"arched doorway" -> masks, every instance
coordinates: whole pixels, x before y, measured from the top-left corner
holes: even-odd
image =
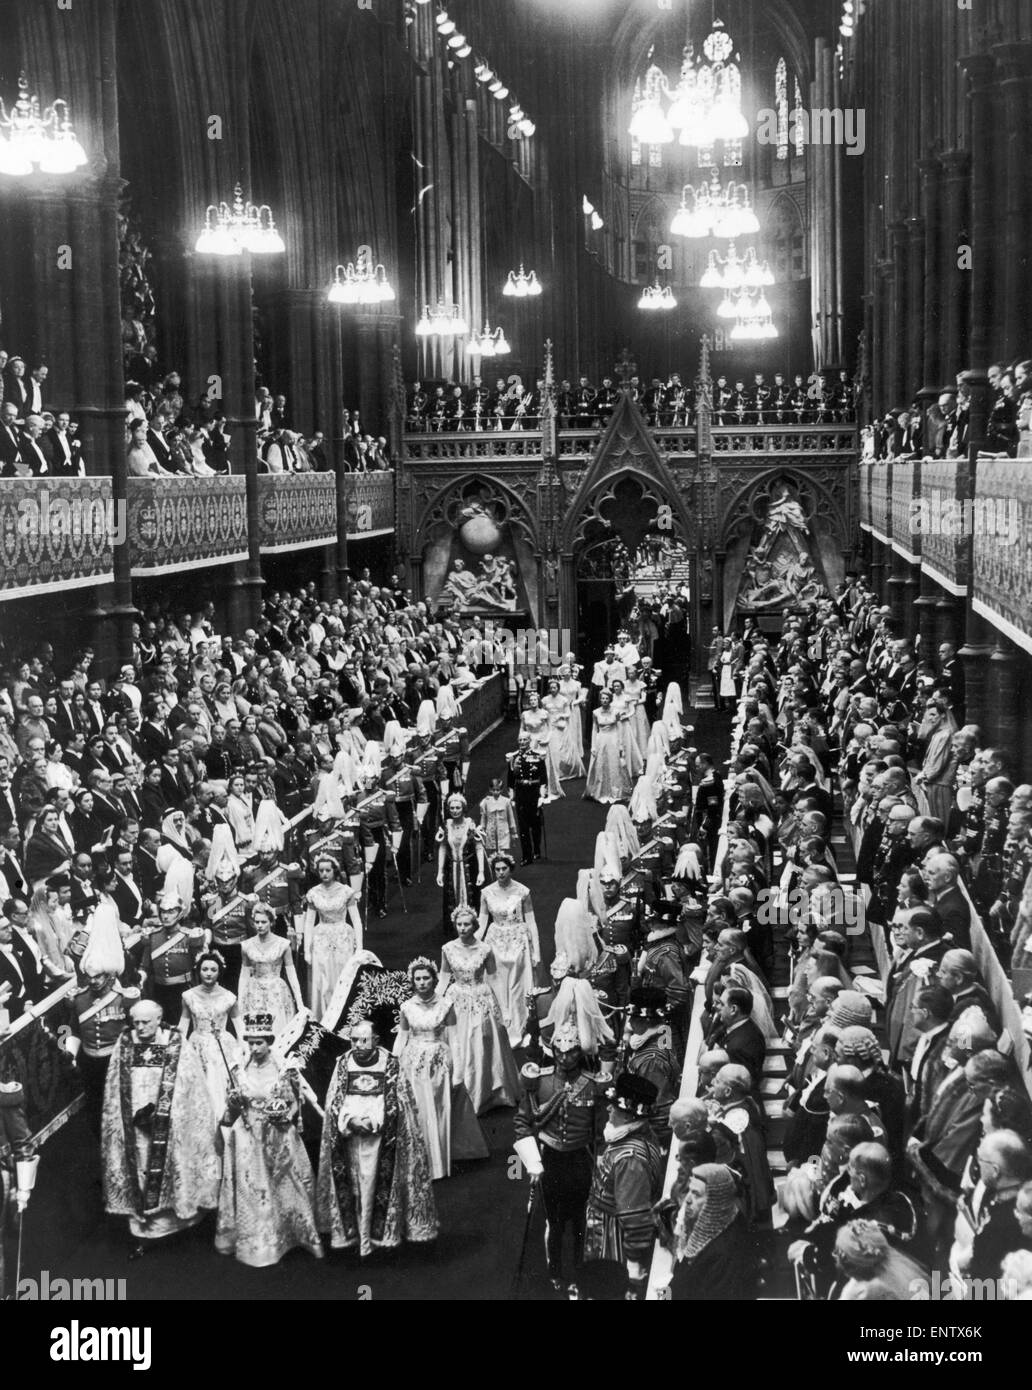
[[[613,639],[621,618],[618,594],[627,570],[627,552],[621,541],[612,536],[594,542],[579,554],[576,569],[577,615],[577,639],[576,650],[579,661],[588,672],[602,656],[606,645]]]

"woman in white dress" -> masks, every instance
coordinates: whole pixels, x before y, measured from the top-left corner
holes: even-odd
[[[521,716],[520,732],[530,735],[533,749],[545,758],[547,775],[547,790],[544,802],[565,797],[561,786],[559,756],[560,731],[554,728],[549,712],[541,706],[541,702],[537,692],[531,691],[527,697],[527,705]]]
[[[289,943],[286,938],[273,934],[276,914],[270,906],[260,902],[252,910],[251,921],[257,935],[242,942],[242,962],[239,986],[239,1011],[241,1015],[268,1014],[272,1020],[273,1035],[277,1036],[303,1004],[300,985]]]
[[[236,995],[220,985],[224,965],[223,958],[216,952],[209,952],[198,957],[196,971],[199,983],[183,993],[182,1012],[178,1027],[186,1040],[186,1045],[195,1051],[202,1067],[216,1117],[221,1119],[225,1113],[230,1070],[237,1061],[239,1054],[235,1036]]]
[[[627,767],[621,723],[612,706],[612,693],[604,688],[599,697],[599,704],[593,715],[593,731],[591,756],[584,796],[606,804],[629,800],[632,790],[632,779]]]
[[[611,682],[612,708],[617,717],[622,747],[624,751],[628,775],[633,783],[644,769],[647,738],[645,745],[639,746],[634,719],[635,704],[627,695],[624,681],[617,679]]]
[[[561,691],[559,679],[553,677],[548,683],[548,692],[541,702],[549,717],[553,735],[557,737],[557,750],[560,780],[585,776],[585,771],[580,746],[580,710],[572,708],[568,699]]]
[[[467,907],[457,907],[453,915],[453,925],[459,937],[443,946],[440,993],[449,997],[455,1011],[456,1023],[452,1038],[456,1078],[463,1080],[477,1115],[500,1106],[515,1106],[521,1091],[518,1070],[503,1022],[500,1009],[490,983],[497,967],[491,946],[476,939],[478,920],[475,912]]]
[[[526,1030],[528,1015],[528,999],[534,986],[534,971],[541,963],[539,938],[529,889],[512,878],[514,861],[508,854],[497,854],[490,862],[496,881],[484,887],[481,894],[480,913],[481,939],[491,946],[497,966],[491,984],[499,1004],[510,1043],[514,1047],[518,1046]]]
[[[363,926],[358,906],[360,893],[340,880],[340,870],[335,858],[325,855],[318,858],[313,865],[320,881],[307,893],[304,929],[304,953],[309,973],[310,1008],[317,1021],[326,1010],[341,972],[355,951],[362,949]]]
[[[650,727],[645,707],[647,690],[636,668],[629,668],[624,685],[623,694],[630,712],[630,724],[638,747],[644,760],[647,754],[650,732]]]
[[[567,661],[558,668],[559,691],[568,701],[571,711],[571,718],[569,738],[570,748],[583,766],[584,748],[584,712],[588,696],[588,688],[582,685],[577,674],[580,668],[576,668]]]
[[[298,1070],[277,1060],[272,1053],[271,1017],[264,1012],[244,1016],[244,1041],[249,1047],[249,1057],[234,1069],[225,1118],[228,1125],[218,1205],[215,1248],[252,1268],[275,1266],[290,1250],[301,1247],[316,1258],[324,1256],[314,1217],[314,1174],[300,1134],[300,1079]]]
[[[458,1023],[451,1000],[438,994],[439,972],[436,964],[422,956],[409,964],[408,975],[415,994],[401,1005],[394,1052],[400,1060],[400,1074],[410,1080],[427,1146],[433,1180],[450,1176],[452,1160],[487,1157],[489,1152],[464,1083],[455,1078],[454,1061],[448,1038]]]

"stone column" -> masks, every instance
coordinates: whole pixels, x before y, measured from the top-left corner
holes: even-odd
[[[1024,713],[1021,708],[1021,697],[1019,675],[1019,662],[1012,645],[1004,638],[997,636],[995,647],[989,661],[988,739],[1006,751],[1010,773],[1017,773],[1022,766],[1021,758],[1024,730]]]
[[[958,268],[958,246],[962,232],[971,233],[968,222],[970,191],[969,173],[970,157],[966,150],[954,150],[939,156],[943,171],[941,232],[939,266],[939,275],[943,308],[941,323],[940,388],[951,381],[967,357],[968,319],[971,273]]]
[[[924,367],[924,334],[923,299],[925,288],[925,223],[922,217],[911,217],[906,221],[907,243],[906,372],[905,392],[899,403],[909,406],[919,385],[927,379]]]
[[[919,594],[914,600],[913,606],[916,613],[916,624],[920,642],[920,654],[923,659],[932,659],[938,644],[936,624],[937,587],[929,577],[919,570],[918,575]]]
[[[970,333],[967,358],[981,370],[989,364],[996,325],[994,321],[994,295],[1000,251],[1000,196],[1003,191],[1002,171],[995,169],[994,152],[997,143],[993,117],[993,85],[995,70],[993,59],[984,53],[961,58],[961,66],[967,78],[970,110],[972,267],[971,276]]]
[[[1028,350],[1027,327],[1032,308],[1027,251],[1028,221],[1032,204],[1029,193],[1028,167],[1030,155],[1029,120],[1032,109],[1032,43],[1001,44],[992,49],[997,65],[997,84],[1006,158],[1004,170],[997,182],[1004,206],[1002,298],[1003,358],[1009,358],[1018,353],[1026,355]]]
[[[922,179],[922,194],[924,229],[922,367],[920,375],[927,388],[940,389],[942,375],[940,335],[942,331],[942,305],[943,287],[941,279],[940,262],[941,243],[936,239],[941,217],[941,190],[942,168],[937,159],[926,159],[919,162]]]

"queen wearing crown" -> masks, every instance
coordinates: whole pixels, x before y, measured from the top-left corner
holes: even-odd
[[[274,1021],[271,1012],[247,1013],[244,1022],[244,1041],[250,1050],[246,1061],[233,1068],[223,1125],[228,1126],[218,1206],[215,1249],[255,1268],[276,1265],[291,1249],[300,1248],[321,1259],[323,1252],[314,1217],[314,1174],[300,1135],[300,1076],[296,1067],[280,1063],[270,1051],[274,1036]]]

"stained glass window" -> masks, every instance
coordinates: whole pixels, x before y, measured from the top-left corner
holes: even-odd
[[[775,86],[777,121],[777,160],[787,160],[789,153],[789,118],[787,64],[783,56],[778,62],[776,69]]]

